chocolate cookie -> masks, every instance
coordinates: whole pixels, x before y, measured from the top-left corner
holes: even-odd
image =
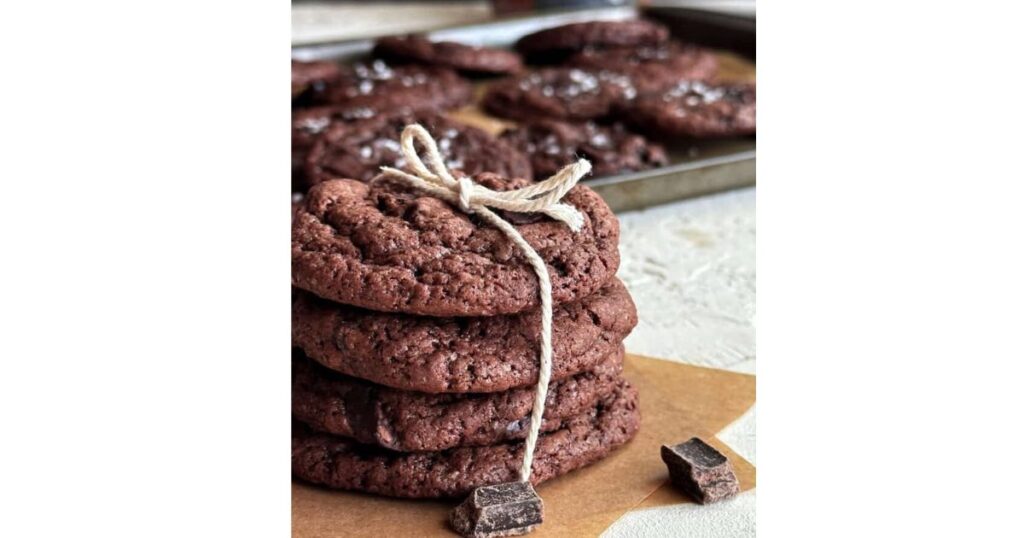
[[[522,121],[549,119],[580,120],[599,118],[607,115],[614,105],[634,97],[636,92],[628,77],[607,71],[590,71],[574,68],[547,68],[498,82],[490,86],[481,104],[489,112],[497,116]]]
[[[305,180],[309,186],[329,179],[346,178],[368,181],[380,173],[380,166],[405,167],[405,161],[399,143],[401,133],[405,126],[414,123],[422,124],[435,139],[449,169],[460,170],[469,175],[487,171],[507,177],[533,179],[528,156],[480,129],[453,121],[432,112],[413,112],[374,117],[364,120],[333,123],[317,138],[308,152],[305,167]]]
[[[626,20],[624,21],[595,21],[570,24],[543,30],[524,36],[516,43],[515,48],[525,55],[530,56],[532,60],[546,54],[549,58],[555,58],[560,54],[581,50],[588,47],[630,47],[661,44],[669,39],[669,30],[662,25],[646,20]]]
[[[682,81],[689,80],[709,80],[718,72],[718,59],[710,50],[690,44],[671,42],[663,45],[631,48],[607,49],[586,49],[574,55],[567,60],[567,64],[586,69],[602,69],[623,74],[628,76],[639,94],[665,90]]]
[[[292,76],[292,97],[294,101],[307,98],[314,101],[320,98],[311,95],[321,96],[326,92],[329,85],[339,80],[344,72],[342,66],[334,62],[328,61],[321,61],[305,62],[293,59],[291,64]]]
[[[336,304],[297,290],[292,297],[292,343],[324,366],[342,373],[398,389],[430,393],[496,392],[536,384],[540,334],[539,312],[479,318],[433,318],[372,312]],[[553,309],[553,379],[560,380],[593,368],[616,349],[637,323],[635,306],[622,283],[614,278],[607,286],[576,302],[560,305]]]
[[[492,48],[472,46],[454,42],[442,41],[434,42],[422,36],[411,35],[379,38],[372,52],[376,55],[394,63],[412,62],[445,67],[473,74],[508,74],[520,71],[522,67],[522,60],[516,52]]]
[[[333,488],[362,491],[396,497],[427,498],[460,496],[479,486],[515,481],[522,461],[523,443],[519,442],[480,447],[457,448],[439,452],[403,453],[357,443],[346,438],[313,432],[300,424],[293,424],[292,467],[294,477]],[[603,400],[593,409],[573,419],[563,428],[540,436],[536,448],[530,481],[537,484],[600,460],[632,438],[639,428],[640,417],[636,390],[623,381],[613,394]]]
[[[533,386],[491,394],[437,395],[392,389],[336,373],[324,368],[298,352],[293,358],[292,415],[316,430],[352,438],[360,442],[400,451],[436,451],[455,447],[492,445],[501,442],[524,439],[527,433],[535,390]],[[561,429],[569,419],[594,407],[600,398],[612,392],[618,384],[624,351],[622,345],[592,369],[550,384],[541,432]]]
[[[401,312],[431,316],[486,316],[517,313],[540,307],[537,276],[518,248],[502,232],[454,206],[390,179],[368,183],[340,178],[313,186],[293,215],[292,242],[292,281],[295,286],[334,301],[380,311]],[[575,207],[585,216],[582,230],[573,233],[564,223],[536,215],[525,223],[513,218],[514,226],[548,264],[555,305],[582,299],[604,286],[618,269],[618,221],[600,196],[585,186],[577,185],[561,201]],[[472,180],[500,190],[505,186],[530,184],[525,180],[511,181],[491,173],[479,173]]]
[[[666,165],[668,160],[665,150],[661,145],[647,141],[644,137],[630,132],[618,123],[608,126],[598,125],[592,122],[570,123],[551,120],[528,124],[502,133],[501,138],[530,156],[532,168],[537,177],[547,177],[581,157],[588,159],[593,166],[592,173],[594,177],[626,172],[644,170]]]
[[[737,84],[717,85],[694,81],[681,83],[664,93],[648,95],[638,98],[622,110],[623,119],[645,132],[666,136],[707,138],[754,134],[756,130],[756,87],[752,84]]]
[[[379,111],[391,111],[401,109],[419,110],[423,109],[444,110],[460,106],[469,102],[472,97],[472,85],[452,70],[438,67],[410,65],[392,67],[379,59],[368,63],[357,63],[326,91],[325,100],[330,104],[342,104],[354,107],[364,107]]]
[[[292,117],[292,168],[293,190],[304,190],[306,182],[303,178],[305,162],[309,151],[317,137],[334,122],[345,122],[372,117],[376,115],[377,111],[364,107],[353,107],[342,105],[331,105],[308,108],[301,108],[293,110]]]

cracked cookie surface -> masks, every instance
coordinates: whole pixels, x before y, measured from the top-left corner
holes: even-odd
[[[435,318],[370,312],[362,309],[338,305],[298,291],[294,295],[292,309],[292,336],[294,345],[302,349],[306,355],[328,368],[355,377],[398,389],[432,393],[496,392],[536,384],[540,341],[540,316],[538,310],[516,315],[473,318]],[[553,309],[553,353],[552,380],[560,380],[593,368],[614,351],[638,322],[635,307],[623,284],[615,279],[605,287],[579,301],[557,306]]]
[[[298,352],[293,355],[292,378],[292,412],[294,417],[318,431],[349,437],[362,443],[405,452],[443,450],[456,447],[483,446],[525,438],[528,431],[535,390],[534,386],[487,394],[433,394],[397,390],[339,374],[324,368]],[[541,433],[564,428],[569,419],[594,407],[599,399],[611,393],[619,383],[624,350],[621,346],[592,369],[549,385]]]
[[[464,495],[476,487],[517,480],[523,453],[523,442],[506,443],[482,447],[465,447],[436,452],[403,453],[357,443],[347,438],[314,432],[297,422],[293,427],[292,450],[292,469],[295,476],[307,481],[333,488],[368,492],[396,497],[419,498],[450,497]],[[600,460],[632,438],[638,430],[640,421],[637,391],[623,380],[616,390],[592,409],[576,417],[563,428],[540,436],[537,442],[530,481],[537,484]]]
[[[441,200],[385,178],[368,184],[350,179],[329,180],[314,186],[294,208],[292,232],[292,283],[325,299],[374,310],[434,316],[487,316],[518,313],[540,307],[539,285],[534,271],[518,248],[499,230]],[[618,269],[618,221],[601,197],[584,185],[577,185],[562,198],[562,202],[573,206],[583,214],[584,224],[577,233],[561,222],[538,215],[509,214],[508,219],[545,262],[551,278],[553,304],[567,303],[583,298],[604,286]],[[488,172],[475,175],[473,180],[494,189],[530,184],[525,180],[509,180]]]

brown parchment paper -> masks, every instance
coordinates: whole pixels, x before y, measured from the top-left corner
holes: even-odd
[[[755,468],[714,438],[714,434],[741,416],[755,402],[755,378],[749,375],[693,366],[627,354],[624,375],[639,389],[642,420],[640,431],[631,442],[601,462],[540,485],[537,489],[545,504],[545,521],[531,536],[596,536],[629,510],[691,501],[667,485],[667,469],[660,459],[660,445],[683,442],[693,436],[700,436],[729,456],[744,491],[755,487]],[[447,528],[447,514],[459,501],[416,501],[392,499],[364,494],[328,490],[295,481],[292,493],[293,537],[457,536]]]

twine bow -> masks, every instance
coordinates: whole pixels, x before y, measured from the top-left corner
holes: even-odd
[[[584,158],[567,166],[545,181],[511,191],[496,191],[475,183],[468,177],[454,178],[448,170],[433,138],[421,125],[414,124],[404,127],[400,140],[402,153],[413,173],[383,166],[381,175],[401,180],[430,195],[458,205],[462,211],[475,214],[504,233],[522,252],[538,277],[540,290],[542,321],[540,363],[537,386],[519,479],[527,483],[531,473],[534,452],[542,420],[552,368],[552,295],[550,278],[544,260],[511,224],[495,213],[493,209],[527,213],[541,213],[566,224],[574,232],[580,231],[584,223],[583,215],[574,207],[559,201],[592,167]],[[430,169],[420,158],[414,145],[417,140],[424,146]]]

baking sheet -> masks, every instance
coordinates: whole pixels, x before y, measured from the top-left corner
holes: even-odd
[[[688,141],[667,144],[670,160],[669,166],[651,170],[587,180],[587,184],[600,193],[614,211],[625,211],[691,197],[755,184],[755,156],[756,143],[753,136],[735,139]],[[639,10],[629,7],[534,15],[426,32],[434,40],[451,40],[476,45],[508,47],[521,36],[544,28],[588,20],[618,20],[636,17]],[[731,38],[715,43],[724,46],[740,43],[736,48],[749,54],[747,39],[752,43],[754,31],[753,23],[741,23],[739,19],[720,16],[710,18],[692,10],[660,8],[644,11],[644,16],[664,22],[675,32],[684,32],[687,38],[699,37],[698,30],[709,36]],[[373,47],[373,40],[366,39],[293,47],[291,57],[302,60],[329,59],[344,62],[354,61],[367,55]],[[755,81],[754,63],[736,52],[722,49],[717,52],[721,66],[720,79],[728,81]],[[488,119],[485,114],[474,107],[452,114],[458,119]],[[490,120],[491,132],[505,128],[510,122]]]
[[[660,445],[683,442],[693,436],[701,436],[729,457],[744,491],[756,487],[755,467],[723,445],[713,435],[740,417],[755,402],[755,380],[753,376],[627,354],[624,375],[639,389],[642,420],[640,431],[630,443],[600,462],[541,485],[537,489],[545,504],[545,521],[531,536],[596,536],[632,508],[691,501],[666,484],[667,470],[660,458]],[[447,526],[448,513],[459,501],[424,501],[392,499],[372,495],[328,490],[295,481],[292,493],[293,537],[457,536]]]

